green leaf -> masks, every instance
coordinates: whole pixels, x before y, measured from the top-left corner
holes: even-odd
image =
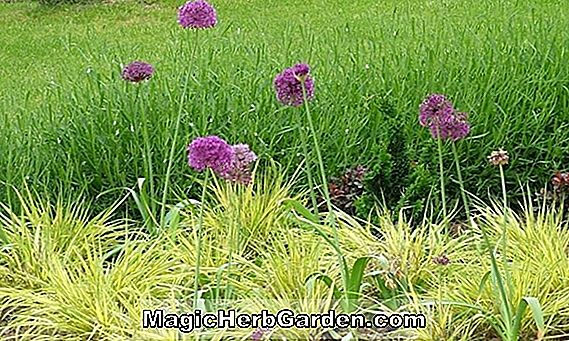
[[[303,217],[315,224],[319,222],[318,216],[315,215],[311,212],[297,200],[290,199],[286,199],[284,202],[286,206],[295,210]]]
[[[490,275],[491,275],[491,271],[488,271],[482,278],[479,285],[478,291],[478,295],[479,297],[482,293]]]
[[[365,269],[366,265],[367,265],[371,258],[372,257],[362,257],[357,259],[354,264],[352,269],[351,274],[348,280],[348,296],[358,298],[359,294],[361,283]]]
[[[361,257],[355,261],[348,279],[347,280],[346,304],[345,308],[346,312],[350,313],[354,311],[357,307],[360,294],[360,289],[363,276],[365,268],[371,257]]]
[[[545,327],[544,316],[538,299],[534,297],[523,297],[522,300],[526,302],[529,306],[532,312],[532,315],[535,322],[539,330],[539,331],[543,332],[545,331]]]
[[[522,319],[526,309],[529,306],[532,312],[532,316],[538,328],[538,339],[543,339],[545,332],[545,325],[543,313],[539,302],[537,298],[533,297],[523,297],[518,306],[513,322],[511,339],[518,339]]]
[[[316,273],[309,275],[305,282],[306,286],[313,287],[314,283],[318,280],[319,280],[325,283],[328,287],[333,289],[333,297],[339,300],[343,297],[342,296],[341,292],[338,290],[334,284],[333,280],[328,276],[324,274],[320,273]]]

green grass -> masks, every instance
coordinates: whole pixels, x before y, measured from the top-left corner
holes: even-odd
[[[329,176],[357,163],[376,165],[391,138],[392,118],[400,124],[402,142],[406,147],[405,161],[417,161],[422,171],[418,180],[428,184],[409,197],[410,204],[427,194],[431,185],[437,186],[436,148],[427,131],[417,126],[417,105],[431,92],[447,93],[460,110],[469,112],[473,128],[469,140],[458,144],[467,189],[482,197],[498,188],[498,179],[484,157],[500,146],[510,151],[511,163],[506,173],[509,188],[516,189],[519,181],[541,187],[555,170],[563,168],[569,160],[569,76],[567,48],[569,36],[563,23],[569,20],[569,6],[563,1],[373,1],[214,1],[220,19],[216,29],[200,32],[196,58],[189,60],[196,35],[182,30],[175,21],[177,3],[163,2],[147,5],[130,2],[113,4],[43,7],[33,3],[0,4],[0,64],[0,109],[3,131],[0,141],[0,181],[18,185],[24,179],[35,188],[53,193],[84,189],[91,198],[105,190],[125,186],[133,187],[137,178],[149,176],[143,157],[142,114],[146,105],[156,188],[161,188],[184,81],[189,82],[176,149],[172,179],[179,190],[186,190],[194,181],[185,161],[185,144],[197,135],[218,134],[232,143],[249,143],[264,161],[272,157],[293,171],[301,160],[297,123],[300,112],[282,107],[275,101],[272,86],[273,75],[299,60],[311,64],[316,82],[316,100],[311,104]],[[156,65],[157,74],[148,85],[142,86],[143,104],[134,103],[135,87],[123,83],[119,76],[121,65],[140,58]],[[384,109],[384,96],[394,105],[394,112]],[[449,192],[458,194],[457,186],[449,180]],[[445,147],[445,159],[451,160],[450,148]]]

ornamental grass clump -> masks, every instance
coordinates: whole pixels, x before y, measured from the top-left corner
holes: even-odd
[[[121,75],[122,79],[129,82],[138,83],[150,79],[153,75],[155,70],[152,65],[143,61],[134,61],[129,64],[122,69]]]

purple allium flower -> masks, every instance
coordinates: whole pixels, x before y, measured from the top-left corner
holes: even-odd
[[[124,80],[132,82],[140,82],[151,78],[154,72],[153,66],[145,62],[141,61],[134,61],[123,68],[121,75]]]
[[[450,262],[450,260],[448,256],[444,254],[441,254],[441,255],[434,257],[433,258],[433,263],[444,266],[448,265]]]
[[[213,28],[217,23],[217,15],[215,9],[207,1],[201,0],[197,0],[195,1],[189,1],[179,8],[178,15],[178,22],[183,28],[200,29]]]
[[[294,106],[299,106],[304,103],[304,99],[302,86],[303,82],[306,92],[306,97],[309,101],[314,95],[314,82],[310,74],[310,67],[306,64],[296,64],[295,66],[286,69],[276,76],[273,83],[276,91],[276,95],[278,100],[285,105]]]
[[[446,114],[450,114],[454,113],[454,108],[452,104],[444,95],[436,94],[432,94],[424,100],[420,107],[419,123],[424,127],[428,127],[433,124],[437,122],[442,115]]]
[[[250,184],[252,180],[251,165],[257,158],[256,154],[250,150],[249,146],[245,144],[237,144],[232,147],[234,151],[235,156],[233,162],[231,170],[227,172],[228,173],[223,176],[228,180],[246,185]]]
[[[270,331],[270,329],[262,328],[257,328],[251,335],[250,340],[254,341],[258,341],[262,340],[263,336]]]
[[[457,113],[452,104],[445,96],[438,94],[433,94],[426,98],[420,106],[419,122],[423,127],[428,127],[433,138],[439,138],[443,140],[450,139],[456,141],[465,137],[470,133],[470,125],[467,120],[468,118],[466,113]]]
[[[235,152],[231,145],[217,136],[197,137],[188,147],[188,160],[190,167],[198,171],[201,171],[207,168],[211,169],[220,176],[225,177],[232,170],[235,157]]]

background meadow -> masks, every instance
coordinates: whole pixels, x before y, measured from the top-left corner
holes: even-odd
[[[327,286],[306,280],[313,274],[323,272],[337,283],[342,276],[335,252],[312,228],[331,234],[330,226],[283,203],[308,203],[301,129],[305,129],[303,108],[283,107],[275,98],[272,79],[285,68],[301,61],[310,64],[316,92],[310,104],[327,178],[331,179],[360,164],[368,169],[362,193],[351,216],[338,211],[339,243],[349,265],[370,256],[363,278],[361,309],[422,312],[428,316],[428,329],[352,333],[361,339],[493,340],[565,339],[569,333],[569,239],[563,210],[535,200],[540,189],[550,185],[555,171],[566,171],[569,163],[569,4],[562,0],[512,1],[338,0],[213,0],[219,21],[215,28],[198,32],[181,29],[175,19],[180,2],[167,1],[112,1],[51,5],[28,1],[0,4],[0,171],[1,227],[8,242],[0,251],[0,339],[191,340],[195,336],[171,330],[141,330],[140,307],[167,306],[174,310],[190,310],[190,300],[201,295],[219,309],[228,299],[244,311],[290,308],[313,312],[339,308]],[[445,93],[458,110],[469,113],[470,136],[456,144],[466,192],[477,199],[473,212],[477,222],[464,232],[448,234],[442,218],[436,141],[418,123],[419,104],[429,93]],[[242,188],[214,180],[207,187],[204,217],[183,199],[199,199],[204,177],[188,168],[186,147],[193,138],[215,134],[232,143],[247,143],[259,158],[254,186]],[[512,331],[497,297],[488,243],[495,246],[499,269],[506,278],[512,311],[523,297],[536,297],[541,305],[541,326],[529,308],[520,316],[519,337]],[[456,213],[455,221],[466,221],[449,143],[443,145],[448,207]],[[157,214],[170,160],[173,168],[166,196],[168,204],[183,204],[168,210],[168,223],[174,228],[149,231],[146,208]],[[145,60],[157,69],[150,81],[132,85],[121,79],[121,68],[133,60]],[[499,171],[488,163],[487,156],[500,147],[508,151],[511,160],[503,170],[511,212],[493,201],[502,194]],[[263,336],[289,340],[340,339],[333,331],[281,329]],[[215,330],[203,336],[212,339],[249,339],[254,330]],[[201,273],[196,276],[196,228],[203,227]],[[199,277],[200,292],[194,291],[194,277]],[[309,159],[316,159],[315,150],[309,150]],[[178,115],[180,132],[174,138]],[[443,255],[451,263],[440,265]]]
[[[3,129],[0,180],[10,184],[25,182],[49,193],[82,189],[91,197],[107,189],[134,185],[139,177],[149,178],[141,150],[141,122],[146,119],[150,125],[151,154],[157,183],[163,178],[174,123],[183,96],[181,131],[178,136],[173,183],[185,192],[193,182],[185,164],[185,146],[191,138],[203,134],[216,134],[233,141],[248,142],[264,159],[273,158],[292,172],[301,161],[297,112],[283,108],[273,99],[272,78],[284,66],[300,61],[310,63],[316,82],[316,98],[312,107],[329,177],[357,164],[383,169],[374,173],[384,189],[399,188],[388,196],[389,206],[396,207],[403,191],[406,198],[399,204],[414,205],[427,195],[437,180],[436,148],[427,131],[417,126],[418,106],[426,95],[433,92],[446,93],[459,109],[469,113],[473,129],[468,140],[457,145],[468,190],[485,199],[498,188],[498,180],[485,158],[491,150],[503,146],[512,156],[506,176],[509,189],[518,194],[520,183],[538,190],[568,162],[567,113],[569,90],[566,21],[569,10],[561,1],[483,1],[474,4],[468,1],[337,2],[302,1],[221,1],[215,4],[221,21],[217,27],[198,36],[180,30],[174,19],[177,3],[161,2],[43,7],[33,3],[2,4],[0,14],[2,18],[0,88]],[[140,101],[133,100],[137,89],[120,80],[120,68],[133,59],[147,60],[158,68],[153,82],[140,88]],[[386,171],[386,158],[405,164],[396,172]],[[188,93],[182,96],[182,84],[188,81]],[[444,155],[450,160],[449,148]]]

